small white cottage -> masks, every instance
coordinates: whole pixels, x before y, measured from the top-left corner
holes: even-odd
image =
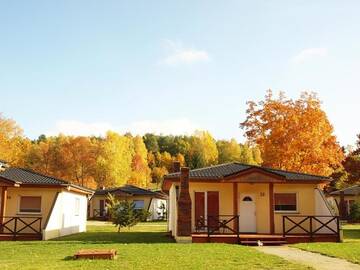
[[[0,173],[0,240],[37,240],[41,239],[45,240],[65,235],[86,231],[87,208],[89,197],[93,194],[92,190],[68,182],[63,180],[48,176],[29,170],[21,168],[5,168]]]

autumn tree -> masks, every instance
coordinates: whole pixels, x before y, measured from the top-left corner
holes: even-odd
[[[187,164],[192,168],[198,168],[206,166],[216,165],[218,162],[218,152],[215,139],[211,135],[208,131],[196,131],[194,135],[190,137],[189,143],[190,147],[189,151],[185,156]]]
[[[64,165],[65,163],[64,169],[66,172],[67,176],[64,177],[67,179],[72,179],[76,183],[81,185],[85,185],[89,187],[94,185],[94,172],[96,164],[96,141],[92,140],[88,137],[74,137],[70,136],[72,137],[68,137],[65,143],[62,148],[63,160]]]
[[[129,180],[128,183],[138,186],[143,187],[147,187],[150,181],[150,176],[151,172],[149,166],[148,167],[147,155],[148,155],[146,147],[143,140],[141,136],[137,136],[133,138],[132,139],[132,143],[134,151],[133,153],[132,162],[131,164],[132,172]]]
[[[282,92],[278,98],[274,98],[271,91],[269,90],[264,100],[257,103],[252,101],[248,102],[247,119],[239,125],[245,130],[245,135],[250,143],[258,145],[261,151],[261,155],[263,160],[263,165],[275,168],[324,175],[330,175],[343,159],[343,153],[333,134],[333,128],[328,119],[325,113],[321,108],[321,102],[314,93],[303,93],[299,99],[295,100],[286,98]]]
[[[131,176],[132,166],[131,168],[134,151],[132,145],[132,139],[127,136],[123,136],[118,134],[114,132],[109,131],[104,139],[101,144],[99,154],[96,161],[96,174],[98,177],[96,180],[99,186],[103,185],[107,187],[120,186],[126,184]]]
[[[256,165],[256,163],[254,159],[252,148],[247,143],[243,145],[242,145],[241,149],[241,153],[239,161],[245,164]]]
[[[0,159],[7,161],[10,164],[16,166],[24,166],[24,158],[30,146],[30,140],[24,137],[23,131],[20,127],[14,120],[3,117],[0,113]]]
[[[346,157],[343,162],[341,167],[340,167],[333,173],[332,178],[336,179],[336,184],[335,182],[337,188],[341,188],[356,184],[360,184],[360,134],[358,134],[357,137],[356,147],[357,148],[346,151],[344,148],[344,152],[346,152]]]

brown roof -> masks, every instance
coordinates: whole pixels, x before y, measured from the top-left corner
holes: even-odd
[[[96,190],[95,195],[106,195],[110,193],[111,194],[120,192],[123,193],[130,195],[140,195],[156,197],[161,198],[166,198],[166,194],[141,188],[133,185],[124,185],[124,186],[106,189],[100,189]]]
[[[330,195],[340,195],[340,192],[344,192],[344,195],[351,195],[355,196],[360,195],[360,185],[355,185],[353,186],[336,191],[330,193]]]
[[[35,186],[42,185],[58,187],[58,186],[71,187],[90,193],[93,193],[93,190],[87,188],[82,186],[72,184],[67,181],[39,173],[28,169],[11,167],[0,172],[0,177],[14,184],[25,185],[33,185]]]
[[[330,181],[331,178],[323,176],[301,173],[275,169],[264,167],[240,163],[236,162],[232,162],[203,168],[190,170],[190,175],[188,176],[192,179],[220,179],[246,171],[250,169],[255,168],[264,171],[264,172],[276,175],[289,181],[295,180],[312,181]],[[164,178],[168,179],[180,177],[180,172],[167,174]]]

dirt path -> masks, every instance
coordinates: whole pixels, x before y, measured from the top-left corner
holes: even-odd
[[[305,265],[310,266],[317,270],[344,270],[342,269],[351,270],[360,270],[360,265],[354,264],[342,259],[334,258],[326,256],[316,253],[309,252],[294,248],[291,248],[287,246],[264,246],[262,247],[254,247],[259,251],[269,254],[275,255],[283,258],[287,260],[296,262]]]

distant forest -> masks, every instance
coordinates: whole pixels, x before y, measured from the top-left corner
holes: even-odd
[[[8,161],[11,165],[23,167],[82,185],[94,188],[102,186],[111,187],[128,183],[147,188],[160,188],[164,174],[171,172],[173,161],[179,161],[182,166],[187,166],[193,169],[234,161],[243,163],[261,165],[274,168],[333,177],[332,187],[345,187],[360,182],[360,134],[355,148],[346,149],[339,145],[332,126],[326,114],[321,107],[321,102],[315,93],[303,92],[298,99],[288,99],[282,91],[276,98],[270,89],[264,99],[258,102],[249,101],[245,121],[241,123],[247,143],[241,144],[234,139],[228,140],[215,140],[208,131],[196,131],[192,136],[180,136],[145,134],[144,136],[134,136],[130,134],[120,134],[110,131],[103,137],[85,137],[60,135],[48,137],[41,135],[37,140],[31,140],[25,137],[22,130],[14,120],[5,118],[0,113],[0,159]]]
[[[235,139],[229,140],[215,140],[208,131],[198,131],[191,136],[174,136],[147,134],[143,136],[133,136],[129,133],[122,135],[110,131],[103,137],[66,136],[62,135],[48,137],[41,135],[35,140],[30,140],[24,136],[20,127],[13,120],[0,117],[0,124],[1,129],[0,136],[0,159],[6,160],[13,166],[24,167],[38,172],[67,180],[73,183],[93,188],[102,186],[109,187],[122,185],[126,183],[148,188],[160,188],[164,175],[172,171],[173,161],[179,161],[182,166],[188,166],[193,169],[228,162],[235,161],[252,164],[262,164],[261,155],[258,147],[251,147],[247,144],[239,144]]]

